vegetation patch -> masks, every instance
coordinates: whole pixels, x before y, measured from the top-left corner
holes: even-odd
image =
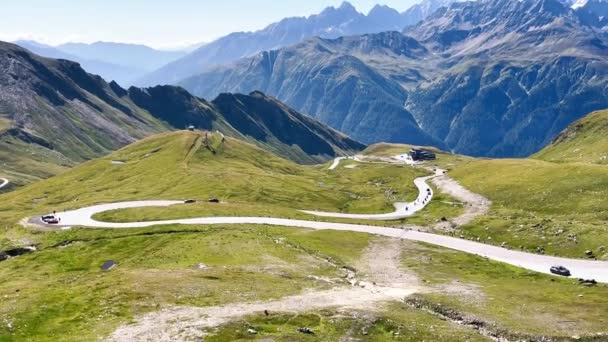
[[[481,319],[494,332],[507,331],[514,336],[550,336],[562,338],[577,336],[594,336],[605,333],[605,326],[608,321],[605,314],[608,309],[608,287],[601,285],[590,287],[584,286],[574,279],[564,279],[529,271],[476,256],[424,244],[409,243],[403,254],[403,265],[416,273],[424,282],[436,290],[424,294],[419,297],[435,306],[444,307],[448,310],[453,310],[467,319]],[[475,291],[468,293],[460,290],[465,287],[474,287]],[[449,286],[456,286],[458,291],[450,291]]]
[[[608,165],[608,139],[605,138],[608,131],[608,111],[604,110],[591,113],[580,120],[574,123],[556,137],[549,146],[536,154],[532,157],[548,161],[564,163],[565,162],[575,162],[592,163],[604,165]]]
[[[328,283],[318,281],[313,277],[342,279],[344,275],[343,266],[347,267],[357,260],[368,244],[369,235],[338,232],[308,231],[275,227],[220,226],[214,227],[187,227],[166,226],[155,229],[142,229],[130,231],[80,230],[50,234],[37,252],[9,259],[0,264],[0,296],[3,300],[0,309],[0,340],[71,340],[96,339],[107,335],[118,326],[145,312],[154,311],[174,305],[208,306],[228,303],[275,299],[311,288],[327,289]],[[102,271],[100,267],[108,260],[116,261],[119,265],[108,271]]]
[[[462,227],[463,235],[468,238],[494,244],[504,244],[512,248],[571,257],[586,258],[585,252],[591,250],[597,259],[608,259],[606,241],[608,241],[608,207],[605,202],[608,197],[608,170],[605,166],[575,163],[559,164],[533,160],[478,160],[461,165],[450,174],[467,188],[492,200],[493,204],[491,211],[487,216],[479,218],[469,225]]]
[[[419,310],[413,309],[402,303],[394,303],[377,313],[354,310],[324,310],[312,313],[295,314],[283,313],[270,313],[269,317],[263,314],[247,317],[215,329],[204,340],[209,341],[234,341],[253,340],[294,341],[342,341],[347,340],[370,341],[384,341],[388,340],[401,341],[489,341],[474,331],[441,319],[431,314]],[[309,329],[308,334],[300,331],[307,331],[301,328]]]

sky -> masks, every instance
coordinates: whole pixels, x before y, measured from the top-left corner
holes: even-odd
[[[82,42],[109,41],[146,44],[158,48],[174,48],[202,42],[208,42],[231,32],[258,30],[285,17],[298,16],[306,16],[320,12],[324,8],[330,6],[339,6],[343,0],[165,0],[2,0],[2,20],[0,20],[0,40],[11,41],[22,39],[34,40],[51,45],[55,45],[67,42]],[[400,11],[404,11],[419,0],[352,0],[351,3],[361,12],[366,13],[377,3],[387,5]]]

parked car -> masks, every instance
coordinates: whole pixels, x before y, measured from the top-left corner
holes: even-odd
[[[550,268],[550,272],[554,274],[562,276],[569,277],[571,274],[570,270],[563,266],[554,266]]]
[[[207,201],[210,203],[220,203],[220,200],[216,198],[212,198]]]
[[[190,199],[186,200],[183,202],[186,204],[191,204],[196,203],[196,200]]]
[[[46,221],[45,222],[48,220],[55,219],[54,215],[45,215],[41,217],[42,221]]]

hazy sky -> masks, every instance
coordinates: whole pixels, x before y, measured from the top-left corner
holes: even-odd
[[[31,39],[50,44],[57,44],[69,41],[89,42],[100,41],[109,41],[143,43],[157,47],[174,47],[211,40],[231,32],[255,30],[288,16],[307,16],[318,12],[328,6],[339,6],[343,0],[154,0],[2,0],[2,20],[0,20],[0,40],[9,41],[20,39]],[[361,12],[367,13],[376,3],[385,4],[402,12],[419,0],[352,0],[351,3]]]

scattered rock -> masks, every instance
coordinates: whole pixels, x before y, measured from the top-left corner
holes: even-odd
[[[441,220],[442,222],[446,222],[449,220],[445,217],[442,217]]]
[[[101,270],[104,271],[109,271],[118,265],[115,261],[110,260],[105,262],[104,263],[101,267]]]
[[[297,329],[297,331],[301,333],[310,335],[314,335],[314,331],[307,327],[302,327]]]
[[[204,270],[209,268],[210,267],[204,264],[200,263],[193,266],[193,268],[200,270]]]
[[[586,286],[593,286],[597,285],[597,281],[594,279],[585,279],[579,278],[578,280],[579,284]]]
[[[247,331],[249,334],[256,335],[258,333],[255,329],[251,328],[248,328]]]
[[[3,252],[0,251],[0,261],[4,261],[10,257],[15,257],[31,253],[37,250],[35,246],[27,246],[29,247],[12,248],[14,249],[7,250]]]

